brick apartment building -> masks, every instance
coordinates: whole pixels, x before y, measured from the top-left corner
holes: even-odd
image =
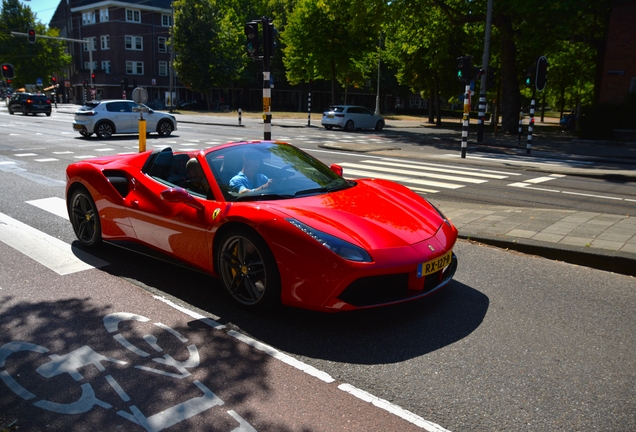
[[[64,89],[64,99],[74,103],[82,103],[85,91],[90,93],[91,73],[90,60],[92,54],[94,95],[98,99],[120,99],[123,93],[122,82],[128,83],[127,94],[128,100],[135,85],[146,87],[150,101],[160,99],[165,104],[169,98],[170,80],[169,65],[171,54],[167,44],[173,17],[170,0],[61,0],[50,22],[49,26],[60,29],[61,37],[88,41],[89,43],[68,42],[67,49],[72,58],[71,66],[58,81]],[[185,99],[185,89],[174,78],[173,87],[177,100]],[[88,83],[86,91],[84,82]]]
[[[602,79],[599,97],[599,103],[620,104],[624,102],[628,92],[636,92],[636,27],[633,23],[636,19],[636,0],[613,0],[611,9]]]

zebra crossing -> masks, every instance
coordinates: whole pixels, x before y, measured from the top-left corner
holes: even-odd
[[[344,177],[349,178],[360,178],[367,177],[384,179],[402,183],[417,192],[426,193],[437,193],[443,190],[452,190],[462,188],[468,185],[479,185],[492,180],[504,180],[510,177],[523,175],[519,173],[463,167],[459,168],[448,165],[415,161],[404,162],[404,160],[385,158],[367,159],[356,162],[343,162],[338,164],[344,169]]]

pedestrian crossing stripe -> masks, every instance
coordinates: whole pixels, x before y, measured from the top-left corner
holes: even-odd
[[[5,214],[0,213],[0,241],[15,249],[60,275],[66,275],[89,269],[104,267],[109,263],[89,254],[58,239],[19,221]]]
[[[442,166],[431,166],[431,164],[420,163],[414,162],[408,165],[403,163],[386,161],[384,160],[364,160],[360,163],[367,163],[388,166],[405,167],[417,169],[423,169],[429,171],[449,173],[465,175],[476,177],[495,179],[504,179],[510,176],[507,174],[495,174],[487,172],[482,172],[470,171],[462,169],[443,168]]]

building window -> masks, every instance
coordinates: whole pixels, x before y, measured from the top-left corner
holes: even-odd
[[[84,40],[89,42],[90,43],[85,43],[83,44],[84,48],[84,51],[89,51],[89,47],[90,47],[90,51],[95,51],[96,49],[96,37],[91,37],[87,38],[84,38]]]
[[[101,50],[109,50],[110,48],[110,39],[109,35],[102,35],[101,37],[100,35]]]
[[[106,74],[110,74],[111,72],[111,62],[108,60],[101,62],[101,68]]]
[[[125,36],[125,46],[127,50],[143,50],[143,37],[139,36]]]
[[[89,11],[91,12],[86,12],[82,13],[82,24],[84,25],[93,24],[96,22],[95,19],[95,11]]]
[[[172,25],[172,16],[168,14],[162,14],[161,19],[161,25],[164,27],[171,27]]]
[[[132,9],[126,9],[126,20],[127,22],[131,22],[140,23],[141,21],[141,14],[140,10]]]
[[[130,61],[126,61],[126,73],[130,75],[143,75],[144,73],[144,63],[142,62]]]
[[[91,66],[90,67],[90,62],[84,62],[84,69],[86,70],[90,70]],[[94,61],[93,64],[93,70],[96,70],[97,68],[97,61]]]
[[[158,51],[163,53],[167,52],[167,44],[166,46],[167,38],[165,37],[158,37]]]
[[[100,22],[105,22],[109,21],[109,15],[108,8],[104,9],[101,9],[99,10]]]
[[[168,74],[168,62],[164,61],[159,61],[159,75],[162,76],[167,76]]]

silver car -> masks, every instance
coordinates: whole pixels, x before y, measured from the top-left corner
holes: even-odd
[[[107,101],[97,101],[89,102],[76,111],[73,123],[73,129],[85,137],[89,137],[94,133],[100,138],[109,138],[114,134],[138,134],[140,114],[132,109],[138,105],[129,100],[109,100]],[[156,132],[161,136],[169,136],[177,127],[177,122],[174,116],[147,108],[149,112],[144,112],[143,116],[146,121],[146,133]]]
[[[330,108],[322,114],[322,124],[326,129],[330,130],[335,127],[344,129],[346,131],[353,131],[354,129],[371,128],[380,131],[384,128],[385,124],[383,117],[375,114],[364,107],[351,105],[336,105],[328,107]]]

